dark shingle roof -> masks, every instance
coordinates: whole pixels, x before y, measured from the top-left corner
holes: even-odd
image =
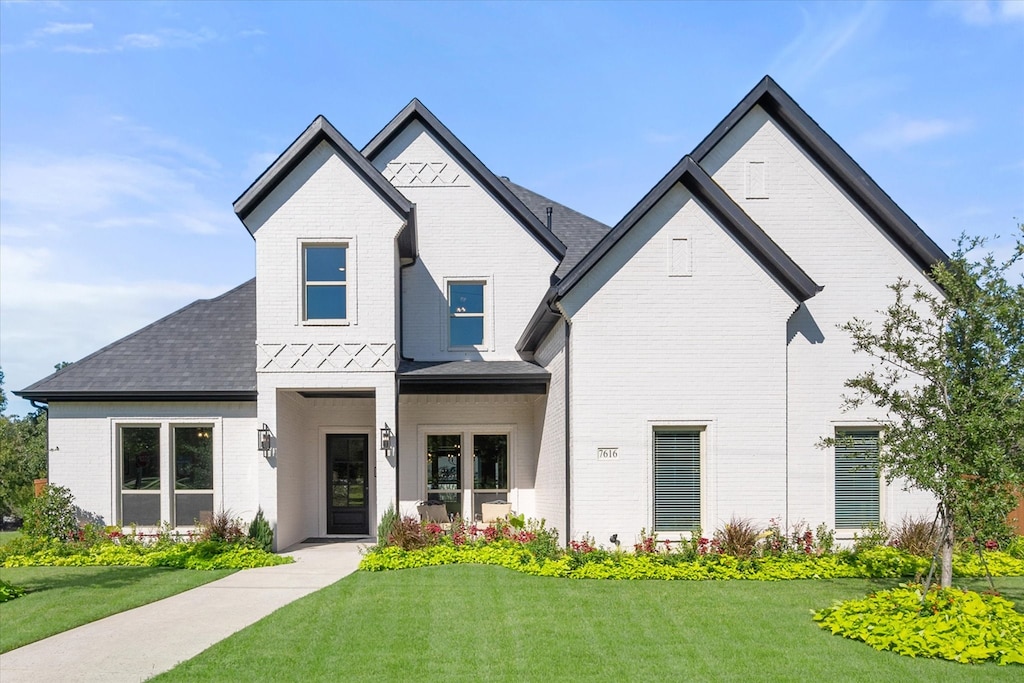
[[[525,361],[458,361],[418,362],[402,361],[399,370],[400,394],[546,394],[550,375],[548,371],[533,363]]]
[[[256,396],[256,321],[255,278],[216,298],[197,301],[15,393],[26,399],[43,401],[84,399],[93,400],[192,400],[197,399],[254,400]]]
[[[557,278],[563,278],[609,231],[610,227],[600,222],[502,177],[502,181],[527,207],[535,215],[543,222],[547,221],[546,211],[547,207],[552,207],[552,231],[566,246],[566,253],[555,272]]]

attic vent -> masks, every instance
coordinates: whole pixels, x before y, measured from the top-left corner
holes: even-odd
[[[767,182],[767,163],[763,161],[752,161],[747,163],[746,168],[746,199],[768,199]]]
[[[692,275],[692,240],[685,238],[671,239],[671,244],[669,258],[669,277],[688,277]]]

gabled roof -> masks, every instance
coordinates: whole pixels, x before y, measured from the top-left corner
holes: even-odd
[[[326,141],[358,176],[397,214],[407,221],[399,237],[400,254],[404,257],[415,258],[414,205],[379,173],[367,160],[324,116],[319,115],[273,163],[232,204],[236,214],[244,222],[251,213],[291,172],[306,156],[322,142]]]
[[[919,227],[831,137],[769,76],[765,76],[690,154],[699,164],[723,138],[756,106],[763,108],[860,207],[884,231],[897,243],[918,267],[927,272],[937,263],[948,261],[948,256]]]
[[[657,183],[638,204],[631,209],[619,222],[562,280],[552,287],[532,318],[517,345],[518,350],[533,350],[558,320],[553,310],[555,302],[566,296],[663,197],[678,183],[682,184],[702,207],[712,215],[732,237],[742,244],[756,261],[797,301],[805,301],[822,290],[732,199],[690,156],[686,156]]]
[[[256,288],[254,279],[216,298],[197,301],[15,393],[22,398],[41,401],[106,400],[256,400]]]
[[[418,121],[436,138],[440,141],[462,166],[468,170],[484,188],[552,254],[561,260],[566,254],[566,247],[529,208],[454,135],[422,102],[415,98],[362,149],[363,156],[371,161],[413,121]]]
[[[515,183],[502,176],[502,181],[530,210],[534,215],[547,224],[547,209],[551,207],[551,230],[566,246],[566,253],[555,272],[556,279],[563,277],[608,233],[610,227],[598,221]]]

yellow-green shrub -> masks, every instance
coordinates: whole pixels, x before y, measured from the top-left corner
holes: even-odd
[[[889,650],[903,655],[939,658],[968,663],[993,660],[1001,664],[1024,664],[1024,616],[1014,610],[1014,603],[1001,598],[953,588],[930,591],[923,601],[921,586],[901,586],[900,588],[873,593],[864,599],[841,602],[813,614],[814,620],[834,634],[862,641],[879,650]]]

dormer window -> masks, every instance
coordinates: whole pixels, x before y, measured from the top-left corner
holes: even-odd
[[[347,245],[307,245],[303,247],[304,257],[304,319],[308,321],[343,321],[348,318],[347,291],[348,282],[347,271]]]
[[[454,349],[461,348],[479,348],[485,345],[485,283],[481,281],[473,282],[448,282],[448,293],[449,313],[448,317],[449,347]]]

